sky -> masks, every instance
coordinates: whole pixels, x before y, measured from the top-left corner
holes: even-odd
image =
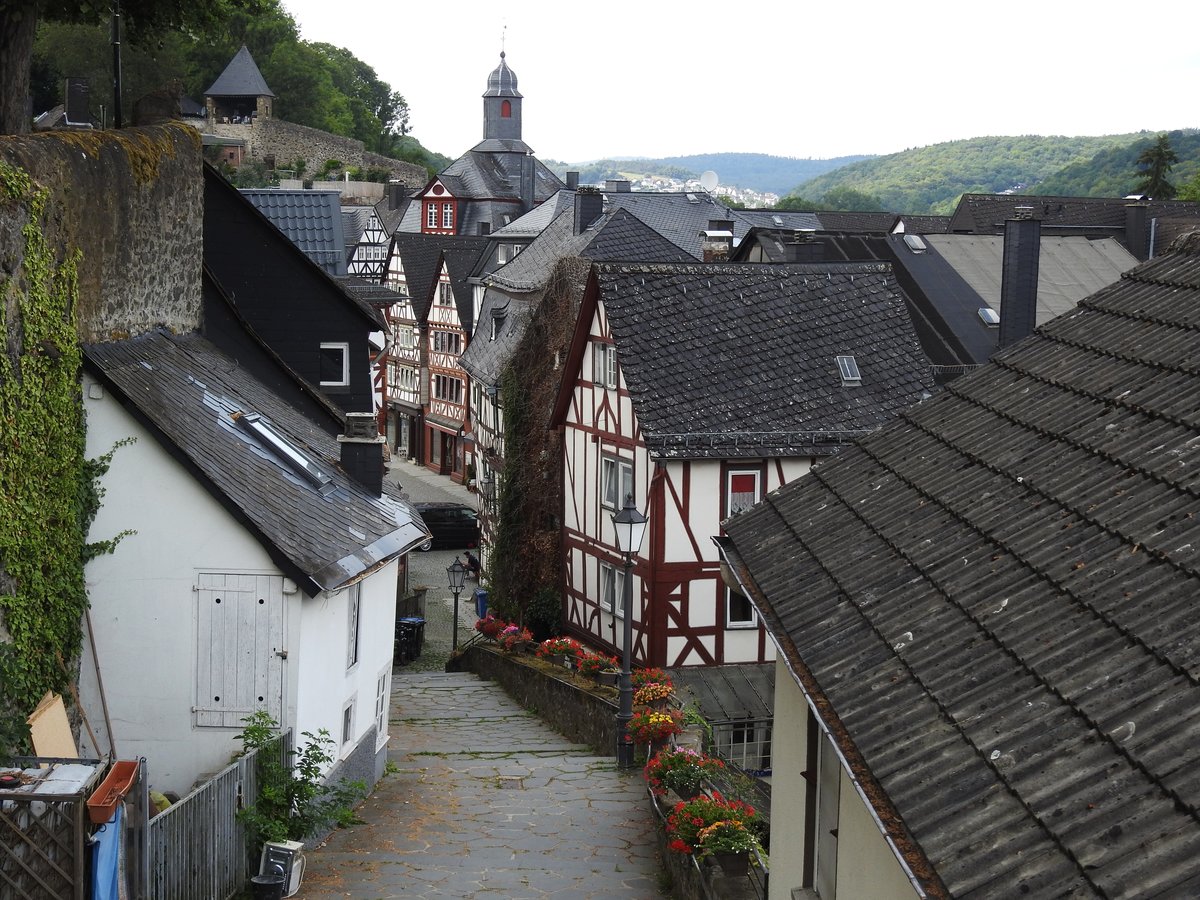
[[[1154,19],[1141,19],[1137,6],[1105,0],[1008,0],[1002,3],[881,0],[764,3],[603,0],[591,3],[365,0],[281,0],[306,40],[346,47],[408,100],[411,133],[428,149],[456,158],[482,139],[482,92],[503,48],[523,98],[523,138],[540,158],[579,163],[607,157],[664,157],[721,152],[749,152],[801,158],[890,153],[946,141],[991,135],[1093,135],[1200,127],[1195,91],[1200,81],[1200,43],[1192,39],[1200,16],[1194,0],[1160,0],[1144,8]],[[1184,39],[1175,43],[1171,29],[1179,27]]]

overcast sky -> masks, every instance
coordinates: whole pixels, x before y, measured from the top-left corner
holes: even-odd
[[[756,3],[599,0],[595,3],[487,2],[480,0],[281,0],[300,26],[301,38],[346,47],[409,101],[412,132],[427,148],[455,158],[482,139],[482,93],[503,44],[523,97],[523,138],[541,158],[575,163],[612,156],[664,157],[713,152],[758,152],[784,156],[826,158],[852,154],[884,154],[950,140],[989,135],[1090,135],[1200,127],[1196,93],[1200,78],[1196,0],[1160,0],[1140,6],[1106,0],[1006,0],[1002,3],[878,0]]]

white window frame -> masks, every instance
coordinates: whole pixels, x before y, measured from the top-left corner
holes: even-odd
[[[334,381],[320,380],[319,385],[325,387],[348,387],[350,383],[349,359],[350,355],[348,342],[320,342],[320,350],[323,355],[326,350],[340,350],[342,355],[342,371],[340,380]]]
[[[437,228],[437,203],[432,201],[428,203],[426,210],[426,227],[432,229]]]
[[[387,728],[388,722],[388,713],[390,702],[390,682],[391,668],[390,664],[382,669],[377,675],[375,705],[376,743],[376,752],[387,743],[389,737]]]
[[[625,570],[623,566],[614,565],[606,562],[600,562],[600,606],[619,619],[624,619],[623,601],[625,584]]]
[[[758,626],[757,613],[752,603],[743,595],[735,594],[744,598],[749,611],[749,619],[734,619],[731,614],[735,592],[730,588],[724,585],[725,595],[725,608],[726,628],[733,629],[752,629]]]
[[[725,483],[725,514],[727,518],[745,511],[759,502],[762,498],[762,472],[758,469],[731,469],[726,472]],[[745,477],[752,476],[754,480],[753,502],[747,504],[739,500],[735,507],[735,495],[733,491],[733,482],[735,477]]]
[[[343,706],[340,726],[341,732],[339,745],[344,755],[346,750],[353,744],[355,728],[355,711],[357,696],[353,695]]]
[[[347,670],[351,669],[358,664],[361,654],[361,622],[362,600],[361,582],[351,585],[347,590]]]
[[[444,229],[451,229],[454,227],[453,214],[453,204],[449,202],[443,202],[441,206],[442,223],[441,227]]]
[[[439,281],[436,301],[437,305],[444,306],[449,306],[453,305],[453,295],[452,288],[449,282],[445,281]]]
[[[592,346],[593,364],[593,382],[598,385],[610,389],[615,389],[617,385],[617,379],[615,345],[597,342],[593,342]]]
[[[601,456],[600,481],[601,505],[610,509],[620,509],[624,504],[626,496],[633,494],[634,486],[633,465],[631,461],[611,456]]]

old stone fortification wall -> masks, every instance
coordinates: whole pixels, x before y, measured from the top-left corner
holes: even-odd
[[[0,158],[24,171],[49,192],[43,230],[58,264],[78,251],[78,300],[76,312],[80,340],[88,342],[119,338],[163,326],[180,331],[194,330],[200,323],[203,195],[200,140],[196,131],[182,123],[116,131],[77,131],[0,137]],[[0,267],[6,275],[19,271],[23,252],[21,209],[0,204]]]
[[[403,183],[411,187],[422,187],[428,179],[428,173],[422,167],[366,151],[363,142],[277,119],[257,117],[252,125],[216,124],[210,127],[213,134],[245,141],[251,158],[260,160],[273,155],[277,168],[289,168],[296,160],[303,159],[306,165],[305,174],[309,177],[320,170],[328,159],[338,159],[344,166],[365,168],[376,167],[387,169]]]

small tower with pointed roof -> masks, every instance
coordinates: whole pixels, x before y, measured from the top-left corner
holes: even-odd
[[[254,117],[271,118],[274,95],[271,91],[246,46],[242,46],[221,74],[205,93],[206,115],[210,123],[239,122],[250,124]]]
[[[484,118],[483,141],[493,140],[522,142],[521,108],[522,96],[517,89],[517,75],[506,63],[505,52],[501,51],[499,64],[488,77],[487,88],[483,96],[484,103],[483,108]]]

